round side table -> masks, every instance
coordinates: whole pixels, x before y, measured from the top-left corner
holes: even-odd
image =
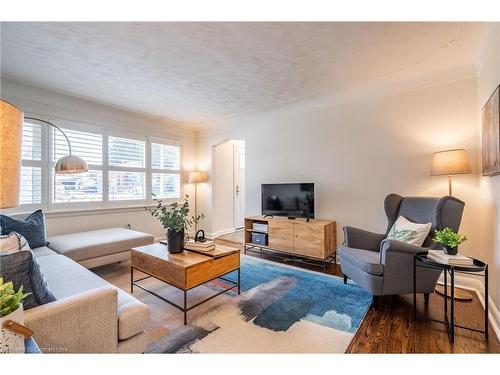
[[[460,328],[481,333],[485,335],[485,339],[488,339],[488,265],[478,259],[472,258],[473,264],[468,266],[443,264],[428,258],[426,252],[422,252],[414,255],[413,290],[413,310],[414,320],[423,319],[445,324],[449,336],[450,342],[454,343],[455,328]],[[455,321],[455,297],[454,293],[455,283],[455,275],[458,273],[471,274],[477,276],[484,277],[485,306],[484,307],[484,330],[480,330],[456,324]],[[439,269],[444,272],[444,321],[437,320],[422,316],[417,315],[416,287],[417,281],[417,267]],[[451,286],[450,295],[450,315],[448,318],[448,275],[450,278]]]

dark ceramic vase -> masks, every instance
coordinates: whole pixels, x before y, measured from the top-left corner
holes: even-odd
[[[180,253],[183,251],[184,247],[184,230],[180,231],[175,231],[168,229],[167,231],[167,235],[168,251],[171,253]]]
[[[457,255],[458,251],[458,246],[454,247],[453,248],[448,246],[444,246],[445,249],[443,250],[449,255]]]

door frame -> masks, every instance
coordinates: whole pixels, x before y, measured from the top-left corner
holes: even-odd
[[[244,139],[237,139],[227,138],[217,143],[212,145],[212,179],[211,183],[212,187],[211,200],[211,213],[212,217],[211,224],[211,232],[213,232],[209,234],[215,237],[220,235],[234,232],[236,230],[235,226],[235,219],[234,215],[235,207],[235,200],[234,195],[235,191],[234,176],[234,162],[235,146],[235,142],[243,142],[246,148],[246,143]],[[216,199],[217,179],[216,156],[216,148],[226,143],[231,141],[233,150],[232,155],[232,190],[233,194],[232,196],[231,203],[232,217],[231,228],[216,228],[217,223],[216,216]],[[244,190],[246,192],[246,180]],[[245,176],[246,178],[246,171]]]

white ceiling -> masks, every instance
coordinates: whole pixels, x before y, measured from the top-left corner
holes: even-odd
[[[298,99],[360,87],[383,77],[407,71],[412,74],[435,74],[440,71],[457,70],[469,75],[475,70],[480,46],[488,28],[488,24],[432,23],[164,23],[2,23],[1,44],[1,71],[2,75],[93,100],[182,122],[195,123],[213,122],[229,116],[255,111]]]

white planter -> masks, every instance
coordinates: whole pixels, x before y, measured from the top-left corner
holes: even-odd
[[[24,336],[7,329],[3,328],[3,324],[8,320],[11,320],[22,325],[24,324],[23,315],[23,308],[22,303],[19,308],[13,312],[6,316],[0,318],[0,353],[24,353],[25,349]]]

